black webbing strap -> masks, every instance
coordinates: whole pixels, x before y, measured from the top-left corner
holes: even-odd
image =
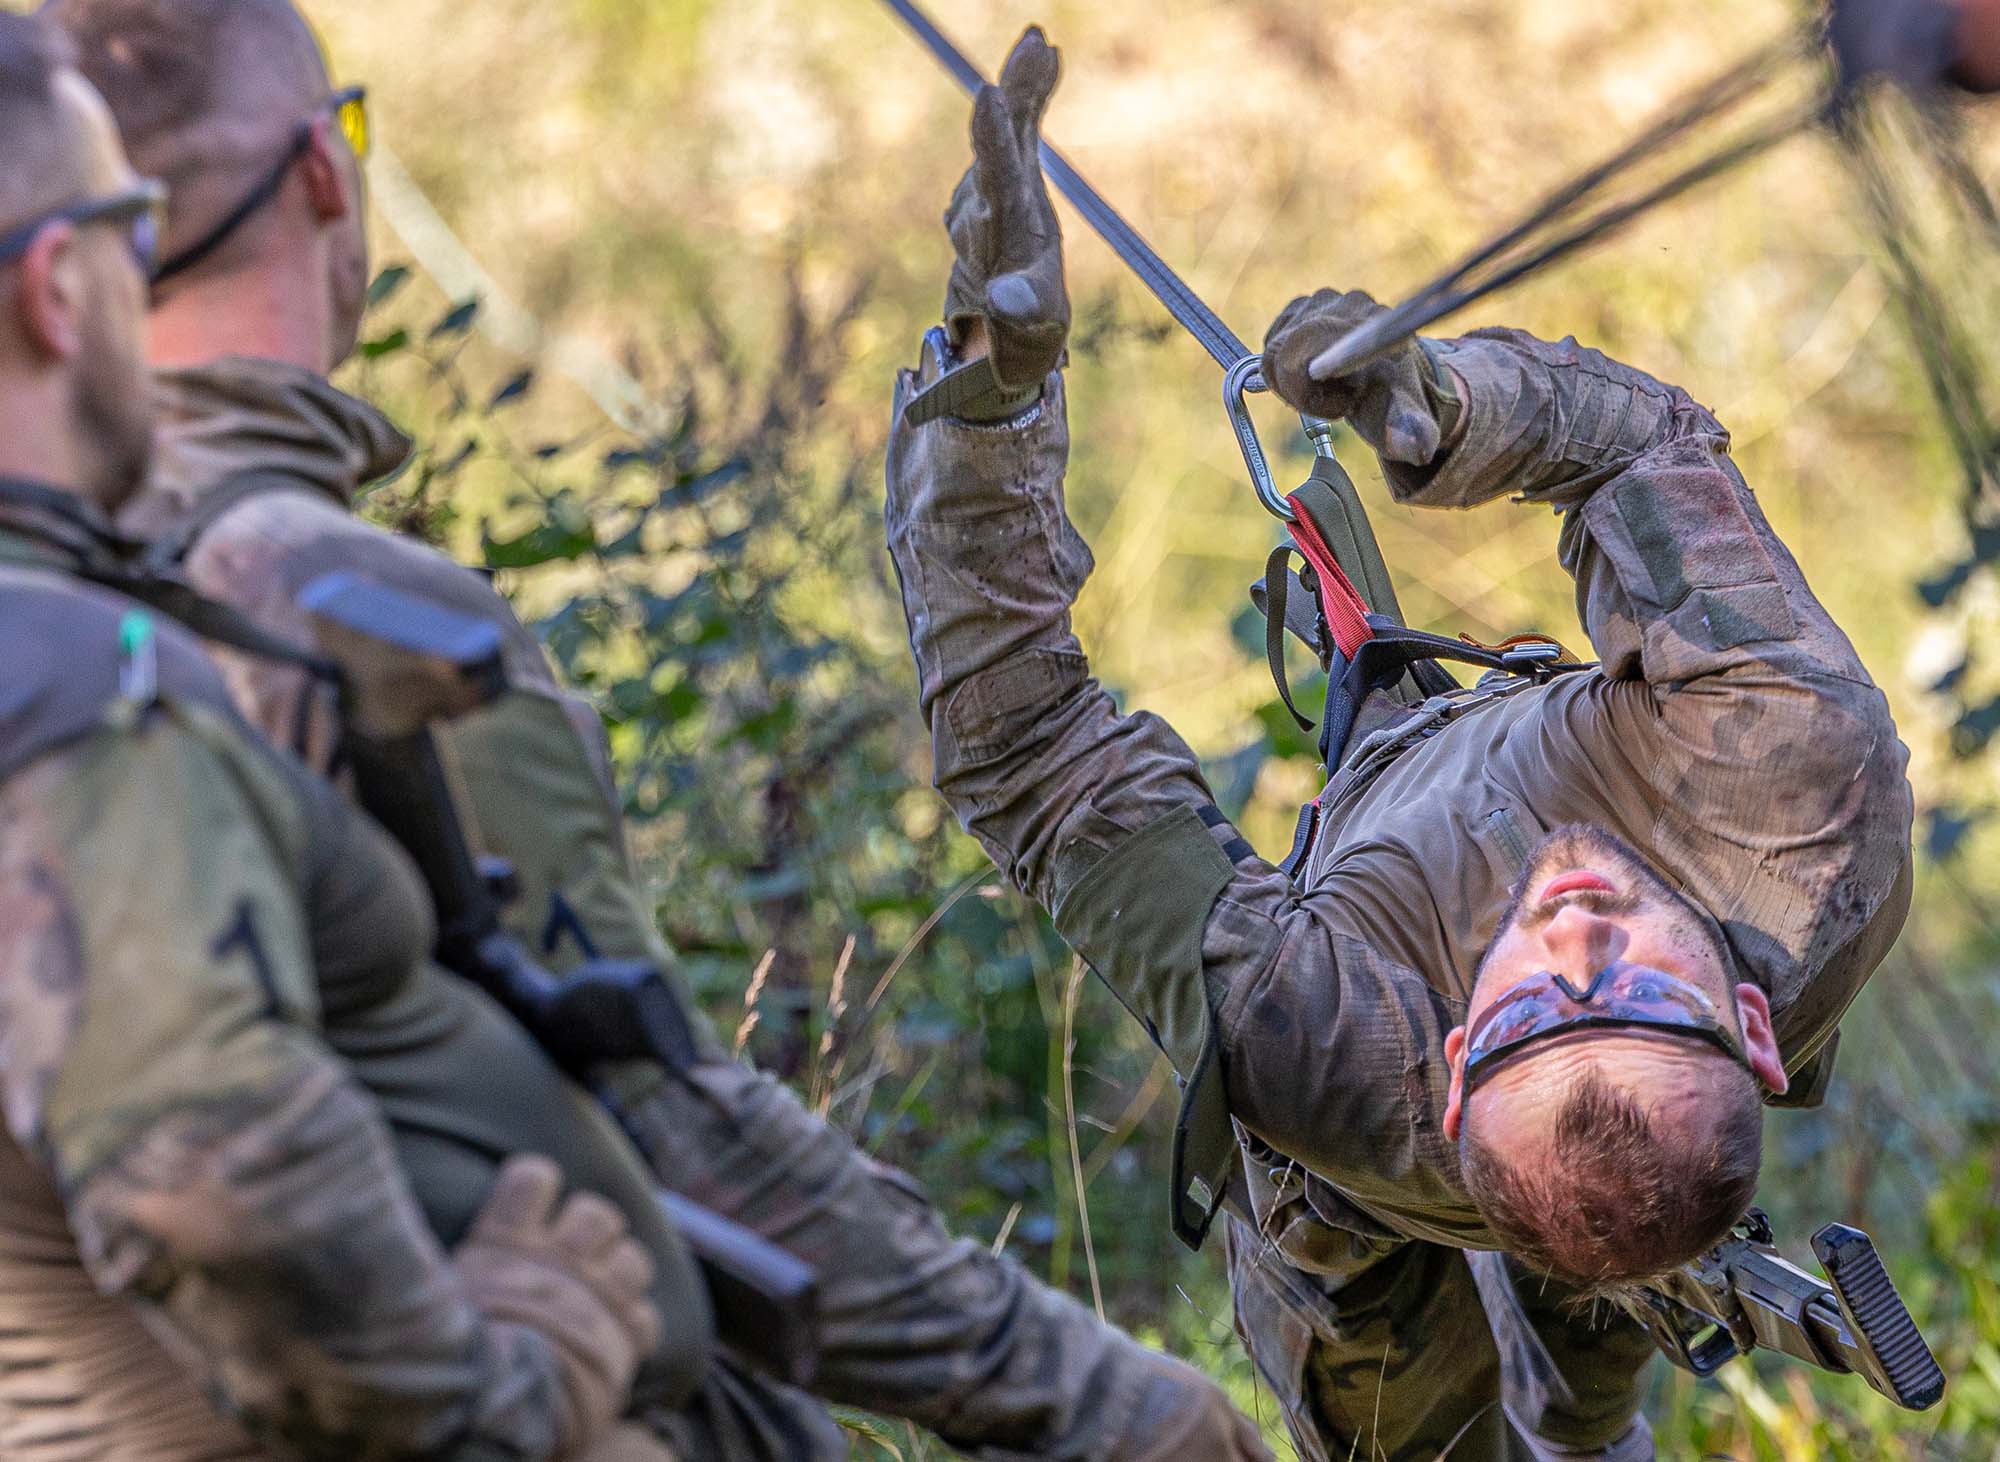
[[[1279,866],[1288,878],[1296,882],[1316,837],[1321,810],[1319,800],[1315,800],[1302,805],[1290,850]]]
[[[18,520],[23,530],[65,553],[77,577],[131,598],[186,626],[197,635],[261,657],[300,666],[321,675],[333,668],[306,650],[261,628],[230,606],[205,598],[178,576],[159,573],[146,563],[139,544],[120,535],[100,511],[75,494],[18,479],[0,479],[0,505],[26,511]]]
[[[267,660],[303,669],[316,679],[336,684],[340,675],[334,664],[305,648],[262,627],[230,605],[205,597],[184,581],[147,572],[88,574],[93,581],[131,597],[176,621],[201,638]]]
[[[314,490],[291,476],[264,468],[254,468],[231,474],[200,496],[174,528],[152,541],[143,552],[142,561],[150,571],[174,572],[184,564],[208,529],[242,502],[268,492],[291,490]]]
[[[1203,825],[1211,830],[1228,827],[1232,834],[1221,846],[1224,853],[1234,864],[1256,857],[1255,850],[1250,843],[1234,830],[1225,814],[1211,804],[1197,808],[1197,814]]]
[[[0,506],[13,508],[23,530],[65,552],[75,576],[148,606],[202,638],[268,661],[295,666],[308,672],[294,719],[293,749],[303,754],[315,684],[339,684],[339,672],[332,663],[263,628],[233,607],[204,596],[132,541],[121,537],[102,514],[74,494],[19,480],[0,478]]]
[[[303,760],[308,756],[315,694],[322,686],[338,688],[342,679],[337,665],[266,629],[230,605],[206,597],[181,580],[146,568],[130,573],[89,576],[92,580],[149,606],[205,640],[271,662],[292,666],[306,672],[292,708],[288,750]],[[338,766],[342,753],[337,746],[332,753],[333,764]]]
[[[1569,656],[1555,640],[1530,639],[1495,648],[1410,629],[1379,617],[1370,616],[1377,632],[1329,681],[1327,708],[1321,727],[1320,752],[1327,768],[1338,768],[1363,703],[1371,690],[1391,685],[1406,675],[1424,669],[1454,685],[1436,662],[1453,661],[1518,675],[1539,677],[1587,668]]]
[[[1316,591],[1290,569],[1289,560],[1297,550],[1291,543],[1282,543],[1275,548],[1267,561],[1259,607],[1266,617],[1266,644],[1268,664],[1283,705],[1301,730],[1311,730],[1314,724],[1296,706],[1290,690],[1284,655],[1284,638],[1288,627],[1306,641],[1325,665],[1327,653],[1321,648],[1326,642],[1319,629],[1317,610],[1308,608],[1290,597],[1291,586],[1296,585],[1313,597],[1304,604],[1316,603]],[[1302,611],[1313,618],[1311,633],[1300,633],[1300,627],[1291,622]],[[1257,589],[1253,588],[1253,601],[1260,598]]]

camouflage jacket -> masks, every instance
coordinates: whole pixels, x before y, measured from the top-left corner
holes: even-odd
[[[364,521],[353,512],[365,486],[400,469],[412,445],[379,411],[304,370],[270,360],[236,357],[157,375],[158,441],[149,485],[120,516],[123,531],[168,547],[199,591],[235,606],[264,629],[304,644],[312,634],[295,596],[314,577],[337,570],[352,571],[489,623],[501,631],[509,690],[495,705],[441,730],[478,852],[505,858],[518,873],[522,893],[504,913],[511,928],[550,965],[564,969],[591,951],[612,958],[668,960],[624,842],[603,726],[591,704],[563,688],[539,641],[485,577],[428,546]],[[241,710],[267,736],[300,743],[309,765],[325,768],[335,714],[324,695],[300,734],[298,707],[307,687],[295,669],[212,646]]]
[[[539,642],[485,577],[430,547],[360,519],[352,510],[363,486],[401,466],[411,445],[379,412],[300,368],[262,359],[235,358],[156,376],[157,444],[149,483],[120,518],[125,532],[150,537],[153,561],[170,560],[195,588],[281,640],[309,646],[314,630],[297,597],[318,576],[345,570],[495,626],[501,636],[508,689],[495,703],[436,730],[473,851],[511,863],[521,892],[501,913],[527,947],[559,971],[591,955],[667,963],[622,836],[603,728],[590,705],[562,689]],[[654,1299],[668,1320],[666,1339],[644,1368],[634,1392],[652,1403],[678,1404],[707,1365],[713,1333],[706,1294],[682,1243],[661,1215],[644,1161],[595,1103],[547,1085],[541,1098],[522,1083],[524,1071],[552,1072],[511,1019],[469,1032],[410,1004],[379,1016],[361,1041],[341,1044],[365,1085],[382,1094],[418,1197],[441,1235],[458,1234],[492,1173],[484,1155],[526,1147],[557,1157],[573,1180],[614,1200],[655,1259]],[[299,751],[315,771],[332,771],[339,713],[331,688],[272,658],[210,644],[239,711],[264,735]],[[635,1101],[663,1079],[657,1067],[639,1063],[599,1074]]]
[[[1067,436],[1061,380],[1052,378],[1041,405],[1010,425],[901,424],[900,406],[918,383],[905,373],[889,457],[888,519],[941,789],[967,827],[1146,1023],[1187,1082],[1182,1135],[1191,1145],[1241,1133],[1253,1206],[1294,1259],[1307,1264],[1323,1229],[1493,1247],[1439,1127],[1449,1073],[1442,1052],[1529,847],[1555,825],[1596,822],[1633,844],[1718,920],[1743,968],[1771,995],[1788,1070],[1804,1075],[1899,929],[1907,909],[1912,805],[1902,748],[1882,696],[1777,539],[1729,457],[1725,430],[1685,393],[1579,346],[1496,330],[1437,346],[1460,379],[1467,413],[1461,444],[1424,472],[1389,471],[1399,501],[1467,508],[1511,493],[1559,512],[1559,552],[1601,667],[1465,706],[1434,706],[1370,763],[1350,763],[1323,798],[1323,831],[1297,884],[1254,855],[1217,812],[1192,752],[1153,715],[1121,715],[1090,674],[1067,611],[1093,565],[1063,506]],[[1204,1228],[1227,1162],[1177,1197]]]
[[[134,1462],[211,1462],[255,1456],[527,1458],[561,1454],[566,1407],[549,1342],[528,1328],[488,1322],[474,1306],[407,1187],[383,1116],[320,1034],[330,1005],[400,990],[431,942],[429,906],[410,866],[334,793],[264,746],[236,716],[212,664],[180,629],[72,575],[100,550],[99,526],[77,500],[51,493],[45,505],[0,508],[0,1056],[0,1305],[0,1454],[21,1459],[114,1456]],[[336,981],[322,965],[329,920],[364,932]]]

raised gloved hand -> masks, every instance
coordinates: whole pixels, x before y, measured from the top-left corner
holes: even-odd
[[[1219,1386],[1192,1366],[1164,1354],[1149,1353],[1155,1373],[1138,1408],[1139,1433],[1116,1451],[1117,1462],[1190,1462],[1196,1458],[1218,1462],[1273,1462],[1273,1454],[1265,1445],[1256,1426],[1233,1405]]]
[[[1039,162],[1040,122],[1060,74],[1059,56],[1038,27],[1030,27],[1013,47],[997,86],[984,86],[976,99],[972,127],[975,160],[956,191],[944,219],[957,253],[945,302],[945,317],[955,345],[983,334],[994,386],[1004,398],[975,413],[989,417],[1016,412],[1039,395],[1044,379],[1061,361],[1071,317],[1064,277],[1060,227]]]
[[[1409,339],[1353,372],[1323,382],[1311,378],[1309,362],[1370,319],[1387,311],[1365,292],[1324,289],[1289,303],[1270,327],[1263,350],[1263,375],[1274,392],[1293,408],[1308,415],[1346,420],[1385,460],[1418,468],[1431,464],[1457,424],[1459,406],[1446,375],[1415,339]]]
[[[516,1157],[503,1166],[487,1202],[452,1258],[474,1301],[492,1322],[534,1331],[548,1341],[557,1358],[566,1413],[559,1425],[567,1450],[578,1451],[608,1435],[628,1404],[630,1387],[639,1362],[660,1343],[662,1319],[647,1297],[654,1270],[646,1251],[628,1236],[625,1219],[611,1203],[595,1194],[577,1193],[560,1202],[563,1178],[555,1164],[542,1157]]]

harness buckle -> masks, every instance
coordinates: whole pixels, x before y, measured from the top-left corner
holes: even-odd
[[[1517,675],[1539,676],[1545,674],[1550,667],[1564,660],[1566,652],[1560,644],[1552,641],[1531,641],[1514,645],[1502,651],[1500,657],[1500,668],[1509,673]]]

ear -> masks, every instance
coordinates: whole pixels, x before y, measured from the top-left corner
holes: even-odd
[[[345,218],[355,210],[356,202],[350,169],[342,165],[340,158],[343,149],[334,143],[332,133],[335,123],[331,118],[323,116],[311,123],[311,135],[300,165],[309,199],[319,223],[323,226]]]
[[[20,328],[31,349],[48,361],[67,361],[80,351],[84,299],[87,287],[74,226],[60,222],[44,229],[20,260],[15,296]]]
[[[1737,984],[1735,991],[1744,1049],[1752,1070],[1768,1089],[1776,1094],[1784,1094],[1789,1083],[1773,1027],[1768,997],[1756,984],[1745,982]]]
[[[1448,1032],[1444,1044],[1444,1054],[1451,1071],[1447,1103],[1442,1119],[1442,1130],[1447,1141],[1458,1142],[1462,1123],[1465,1067],[1466,1029],[1462,1024]]]

